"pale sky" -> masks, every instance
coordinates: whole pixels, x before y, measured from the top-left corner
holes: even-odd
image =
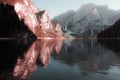
[[[100,5],[108,5],[109,8],[117,10],[118,9],[120,9],[120,0],[32,0],[37,7],[41,10],[45,10],[49,11],[51,18],[65,12],[69,10],[76,10],[80,8],[80,6],[81,6],[88,3],[94,3]]]

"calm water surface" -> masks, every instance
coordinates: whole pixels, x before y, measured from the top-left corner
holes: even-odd
[[[120,44],[119,40],[86,40],[82,39],[84,40],[64,40],[66,41],[60,40],[40,40],[36,41],[30,40],[0,40],[0,52],[1,50],[0,57],[0,80],[120,80]]]

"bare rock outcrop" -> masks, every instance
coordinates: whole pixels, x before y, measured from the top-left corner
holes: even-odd
[[[39,27],[35,27],[35,32],[36,36],[41,36],[37,38],[42,38],[46,37],[49,38],[47,37],[58,38],[62,38],[62,34],[61,27],[57,22],[51,22],[48,11],[41,11],[37,13],[36,14],[39,24]],[[40,30],[41,30],[41,31],[40,32]]]
[[[0,3],[3,3],[5,5],[7,4],[11,6],[14,6],[14,9],[19,18],[19,20],[23,20],[25,24],[26,24],[29,29],[30,30],[36,35],[38,39],[44,38],[48,37],[46,38],[63,38],[61,29],[59,24],[57,23],[55,23],[51,22],[50,17],[47,11],[41,11],[33,4],[31,0],[1,0]]]

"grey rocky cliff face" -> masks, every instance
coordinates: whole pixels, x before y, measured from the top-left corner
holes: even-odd
[[[111,25],[115,23],[120,17],[120,11],[115,11],[111,9],[110,9],[105,5],[97,5],[90,3],[91,4],[86,4],[82,6],[76,11],[72,11],[72,10],[57,16],[53,18],[53,21],[58,21],[62,27],[62,31],[63,29],[64,33],[68,33],[71,32],[71,34],[70,35],[74,33],[75,34],[89,36],[97,35],[100,32],[104,30],[110,26]]]

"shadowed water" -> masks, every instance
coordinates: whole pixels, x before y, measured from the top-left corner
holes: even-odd
[[[42,39],[44,40],[39,40],[35,41],[31,40],[0,40],[0,48],[1,52],[0,57],[0,80],[119,80],[120,78],[120,53],[120,49],[119,40],[70,40],[64,40],[66,41],[55,39]]]

